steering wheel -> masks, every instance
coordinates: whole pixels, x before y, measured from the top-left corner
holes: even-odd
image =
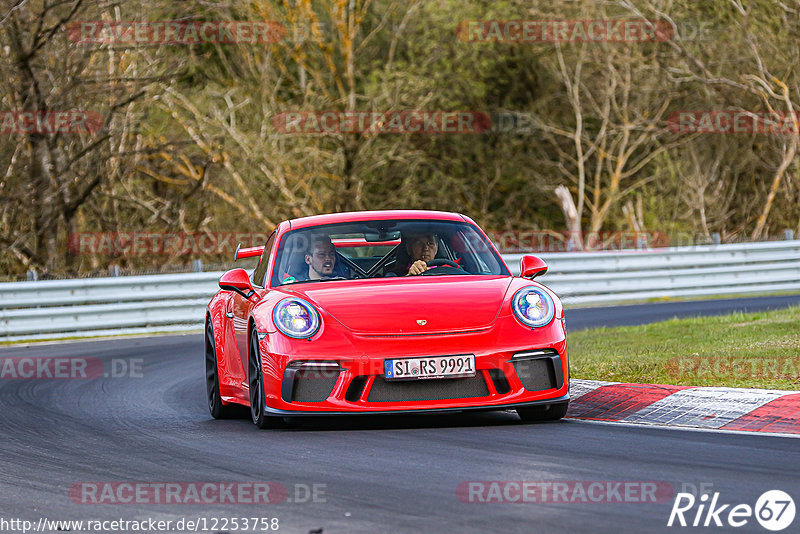
[[[431,268],[431,267],[448,266],[455,268],[460,268],[459,264],[453,261],[445,259],[433,259],[433,260],[426,262],[428,267]]]

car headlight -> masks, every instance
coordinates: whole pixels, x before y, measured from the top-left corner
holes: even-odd
[[[546,291],[535,287],[526,287],[519,290],[513,295],[512,306],[515,315],[523,324],[532,328],[542,327],[548,324],[553,320],[555,313],[555,306],[553,301]]]
[[[297,339],[304,339],[309,338],[315,334],[319,329],[321,322],[320,316],[311,304],[302,299],[296,298],[286,298],[278,303],[273,310],[273,321],[280,332],[289,337]]]

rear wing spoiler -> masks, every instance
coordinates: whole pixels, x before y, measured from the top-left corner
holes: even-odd
[[[239,243],[235,252],[234,257],[234,261],[239,259],[253,257],[257,256],[261,256],[265,247],[264,245],[252,247],[248,247],[242,248],[240,243]]]

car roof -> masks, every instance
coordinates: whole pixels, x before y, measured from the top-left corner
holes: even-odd
[[[311,216],[294,219],[288,221],[291,229],[310,227],[319,225],[351,222],[389,219],[426,220],[453,221],[462,222],[471,220],[459,213],[425,210],[377,210],[375,211],[362,211],[335,213]]]

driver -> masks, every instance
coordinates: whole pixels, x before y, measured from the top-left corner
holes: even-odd
[[[427,263],[435,258],[438,251],[438,235],[431,233],[423,233],[425,234],[411,235],[406,242],[406,249],[411,260],[406,276],[421,274],[429,269]]]

